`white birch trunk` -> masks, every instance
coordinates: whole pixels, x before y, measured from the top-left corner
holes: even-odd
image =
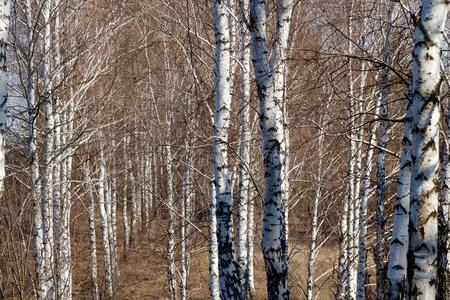
[[[135,194],[136,216],[135,214],[136,220],[136,231],[135,229],[136,237],[134,238],[138,239],[138,235],[142,230],[142,215],[143,209],[142,205],[143,201],[142,194],[142,181],[141,162],[140,164],[141,159],[139,156],[139,162],[137,166],[138,169],[136,173],[137,177],[135,179],[135,190],[136,188]]]
[[[311,237],[309,253],[308,264],[307,287],[307,300],[312,300],[314,291],[314,263],[317,253],[318,248],[316,248],[319,225],[318,222],[318,211],[322,193],[322,168],[324,152],[323,150],[323,146],[325,134],[323,128],[318,128],[318,134],[317,151],[318,159],[317,176],[316,183],[317,185],[314,199],[312,216],[311,225]]]
[[[387,143],[387,130],[388,125],[387,121],[388,115],[388,104],[387,104],[389,93],[389,69],[384,66],[382,73],[380,95],[380,119],[381,117],[377,158],[377,175],[376,198],[377,202],[376,215],[376,242],[374,254],[376,266],[376,280],[377,284],[376,295],[376,299],[385,299],[386,287],[386,266],[385,261],[386,257],[384,249],[386,241],[385,232],[386,215],[385,208],[386,179],[385,172],[385,150]],[[389,64],[391,47],[391,25],[388,24],[383,56],[386,63]],[[389,10],[389,21],[391,21],[392,10]]]
[[[108,256],[109,260],[109,266],[111,277],[111,281],[112,281],[111,285],[114,286],[115,280],[115,273],[113,267],[113,236],[112,229],[111,214],[111,210],[112,205],[111,204],[112,200],[111,191],[111,179],[110,174],[105,177],[104,186],[104,203],[106,215],[106,220],[108,235],[108,242],[109,252]],[[106,171],[106,160],[105,162],[105,173]]]
[[[186,150],[184,166],[184,171],[182,189],[181,212],[181,299],[183,300],[187,299],[187,292],[188,280],[190,265],[190,228],[192,197],[192,163],[193,163],[190,137],[188,137],[185,144],[186,146]]]
[[[247,221],[248,221],[247,230],[247,278],[248,298],[251,300],[256,300],[256,294],[254,274],[254,214],[254,207],[255,203],[254,198],[254,193],[252,188],[250,188],[249,191],[248,212],[248,216]]]
[[[338,283],[337,288],[337,300],[342,300],[346,299],[347,283],[347,275],[348,267],[347,269],[348,261],[348,233],[347,218],[348,214],[349,204],[348,198],[351,197],[347,194],[346,190],[344,198],[342,201],[342,210],[340,216],[340,231],[339,254],[339,258],[337,274]]]
[[[266,5],[265,1],[252,0],[250,6],[251,41],[253,58],[253,63],[260,102],[260,125],[262,129],[262,136],[264,156],[264,170],[265,176],[263,232],[262,243],[267,279],[268,299],[284,299],[289,297],[288,276],[288,256],[286,234],[286,198],[285,183],[286,149],[285,122],[283,108],[283,101],[278,98],[280,90],[285,88],[285,58],[293,7],[293,0],[284,0],[279,3],[276,20],[276,31],[272,53],[272,57],[269,63],[266,35]]]
[[[51,172],[53,172],[54,183],[52,187],[53,211],[53,220],[55,244],[55,264],[56,288],[57,298],[64,296],[71,298],[71,292],[70,295],[65,294],[66,288],[68,281],[67,275],[70,275],[70,266],[64,258],[68,247],[65,247],[62,236],[65,229],[63,225],[62,216],[63,211],[62,196],[65,172],[63,160],[64,156],[62,144],[65,146],[65,121],[63,114],[64,112],[58,94],[51,98],[55,98],[54,117],[54,161]],[[52,69],[60,64],[59,46],[60,14],[57,10],[56,14],[52,37],[53,51],[46,55],[52,55],[54,58]],[[59,80],[60,71],[56,71],[53,77],[55,80]],[[59,5],[55,1],[55,6]],[[72,288],[69,284],[68,288]]]
[[[27,42],[28,49],[27,54],[27,87],[28,131],[29,162],[31,170],[31,192],[33,211],[32,210],[33,251],[33,255],[35,267],[35,278],[37,282],[37,299],[43,299],[41,276],[38,274],[42,271],[43,257],[43,226],[42,213],[41,180],[39,168],[39,161],[37,149],[36,124],[36,96],[34,88],[34,61],[32,53],[32,45],[34,38],[34,34],[32,12],[31,0],[27,0],[26,5]]]
[[[134,246],[135,248],[138,234],[138,219],[137,212],[138,214],[137,201],[137,196],[136,194],[137,190],[135,176],[134,178],[133,172],[130,172],[130,176],[131,198],[131,228],[130,243],[133,248]]]
[[[52,87],[50,58],[51,52],[51,25],[50,14],[53,7],[51,1],[45,1],[42,10],[43,18],[45,26],[43,38],[45,56],[43,62],[43,79],[45,92],[43,101],[45,124],[44,153],[44,175],[42,187],[42,194],[43,198],[42,203],[43,233],[43,257],[42,270],[38,272],[41,277],[39,281],[41,285],[38,294],[41,294],[44,299],[51,299],[55,298],[56,278],[54,271],[55,257],[53,223],[53,216],[52,212],[53,202],[52,191],[54,182],[53,173],[54,139],[54,128],[55,128],[51,95]]]
[[[356,174],[355,170],[356,166],[357,145],[355,141],[357,136],[353,133],[351,135],[349,164],[348,166],[349,172],[349,196],[347,199],[348,203],[347,218],[347,261],[346,265],[347,269],[345,278],[347,282],[346,284],[348,297],[349,300],[354,300],[356,296],[356,287],[353,283],[355,266],[354,263],[354,256],[353,249],[354,235],[353,237],[354,229],[355,204],[357,197],[357,192],[355,188]]]
[[[355,228],[357,215],[356,211],[359,201],[359,172],[361,168],[361,145],[357,141],[359,136],[362,136],[362,133],[358,131],[357,116],[360,111],[362,98],[357,100],[354,85],[355,79],[353,75],[353,59],[350,58],[348,64],[349,91],[350,103],[350,149],[348,167],[349,189],[347,224],[348,243],[347,244],[347,265],[346,278],[347,282],[346,286],[349,300],[353,300],[356,298],[357,282],[356,266],[355,261],[356,258],[354,248],[356,244]],[[355,1],[352,0],[350,4],[348,23],[348,51],[349,55],[353,55],[353,25],[354,27],[353,17],[354,7]]]
[[[250,60],[251,56],[250,49],[250,35],[247,27],[245,23],[249,16],[249,0],[241,0],[242,15],[240,19],[240,50],[241,72],[241,84],[242,96],[240,114],[241,112],[240,129],[239,168],[239,180],[237,200],[238,204],[237,244],[237,261],[240,266],[239,277],[240,275],[240,284],[242,289],[241,294],[242,299],[246,298],[249,290],[248,279],[248,272],[249,268],[248,261],[249,250],[248,229],[248,223],[250,199],[251,194],[250,187],[250,175],[248,171],[250,167],[250,153],[251,139],[249,122],[250,116]]]
[[[136,219],[137,227],[137,233],[142,232],[143,226],[143,214],[145,206],[145,200],[143,196],[144,180],[144,157],[141,149],[142,143],[138,142],[141,140],[141,135],[139,131],[137,126],[137,122],[135,122],[135,134],[136,140],[135,144],[136,174],[136,179],[135,177],[136,183],[135,187],[136,189],[136,213],[137,221]]]
[[[61,247],[62,237],[61,239],[62,232],[61,209],[62,207],[61,198],[63,175],[62,165],[63,166],[61,150],[62,135],[61,128],[62,121],[60,117],[61,112],[56,104],[54,118],[55,123],[54,132],[54,162],[51,171],[53,173],[54,183],[51,189],[52,197],[53,201],[52,205],[53,220],[55,244],[55,260],[56,292],[59,298],[61,294],[61,290],[64,286],[61,275],[62,270],[60,261],[61,257]]]
[[[105,285],[106,293],[108,297],[112,297],[113,293],[112,279],[111,260],[110,246],[109,243],[110,239],[108,221],[108,216],[105,204],[106,200],[105,200],[106,168],[104,156],[103,149],[100,149],[99,172],[98,184],[99,210],[101,225],[102,235],[102,239],[103,247],[105,252],[104,257]]]
[[[153,190],[154,185],[153,176],[152,155],[148,152],[146,159],[146,165],[147,191],[147,195],[149,203],[149,219],[152,214],[153,216],[153,212],[154,202],[153,204],[154,198],[154,188]],[[151,220],[148,221],[151,223]]]
[[[176,270],[174,258],[175,254],[175,240],[173,203],[174,201],[173,178],[172,162],[173,158],[172,155],[171,146],[165,146],[166,159],[166,163],[167,193],[168,222],[168,228],[167,233],[168,243],[167,254],[168,266],[167,277],[170,296],[171,299],[174,300],[178,299],[178,295],[176,277]],[[169,128],[171,127],[169,124]]]
[[[56,228],[59,232],[58,272],[58,297],[65,299],[72,299],[72,280],[70,230],[71,195],[71,187],[72,165],[74,150],[70,144],[73,138],[73,126],[74,114],[73,103],[70,103],[62,114],[61,121],[61,130],[60,141],[55,136],[55,146],[59,141],[64,150],[55,147],[61,157],[58,161],[60,161],[60,167],[55,169],[59,174],[60,181],[59,185],[61,198],[60,205],[60,228]]]
[[[151,174],[150,157],[148,152],[148,148],[147,146],[143,147],[145,148],[143,156],[143,179],[144,177],[143,186],[142,188],[143,192],[144,212],[144,227],[147,228],[149,227],[151,221],[150,218],[150,212],[152,208],[152,198],[150,190],[151,186]]]
[[[117,193],[116,170],[116,162],[115,155],[113,152],[112,154],[111,173],[110,178],[111,210],[110,216],[111,230],[111,254],[112,272],[116,280],[119,276],[118,262],[117,241],[117,221],[116,217],[117,205]],[[113,139],[111,143],[112,148],[115,152],[116,148],[115,142]]]
[[[127,155],[129,139],[128,135],[125,135],[124,141],[123,152],[123,160],[125,165],[124,178],[123,192],[122,199],[123,199],[122,206],[122,218],[123,222],[124,240],[124,257],[126,258],[129,250],[130,242],[130,232],[128,220],[128,188],[127,190],[128,184],[128,173],[130,172],[128,158],[128,153]]]
[[[10,17],[10,0],[5,0],[0,3],[0,198],[3,194],[4,190],[5,166],[5,144],[6,122],[6,107],[8,98],[7,83],[7,78],[6,74],[7,70],[7,51],[8,37]]]
[[[364,173],[362,180],[362,186],[361,199],[359,207],[359,222],[358,227],[359,231],[358,242],[359,240],[358,253],[358,259],[357,290],[356,299],[361,300],[365,299],[366,291],[365,289],[367,273],[367,226],[367,212],[370,187],[371,184],[372,162],[374,151],[374,145],[376,145],[376,131],[377,127],[375,124],[371,124],[369,142],[370,142],[363,171]],[[376,104],[375,117],[379,114],[380,109],[379,100]]]
[[[228,145],[228,130],[230,123],[232,72],[230,63],[231,55],[231,46],[230,9],[225,1],[213,0],[212,5],[215,40],[215,109],[213,129],[212,148],[211,156],[212,162],[212,171],[214,179],[216,198],[217,231],[219,258],[219,272],[220,294],[222,298],[238,298],[240,294],[240,289],[237,264],[235,260],[232,227],[232,215],[231,172],[230,172],[227,149]]]
[[[211,202],[209,206],[209,243],[208,241],[209,249],[209,291],[211,300],[220,300],[219,275],[219,264],[218,249],[217,230],[216,207],[216,201],[215,186],[214,182],[211,182]]]
[[[407,292],[407,256],[409,244],[409,236],[408,229],[409,223],[410,201],[411,173],[411,168],[412,164],[411,157],[412,133],[412,108],[411,106],[412,94],[408,93],[407,106],[401,150],[400,169],[397,181],[397,188],[393,214],[393,224],[389,258],[387,272],[388,299],[395,300],[401,299]]]
[[[413,55],[413,126],[412,163],[410,229],[410,253],[408,263],[408,278],[411,278],[410,290],[412,299],[436,299],[436,290],[437,270],[436,266],[437,254],[437,242],[438,228],[437,224],[439,183],[439,130],[440,108],[439,104],[440,96],[441,71],[440,62],[444,29],[447,18],[449,3],[444,1],[430,0],[424,0],[422,4],[421,15],[416,26],[415,37],[415,45]]]
[[[89,161],[86,161],[84,167],[85,187],[88,200],[88,223],[90,246],[91,269],[92,289],[92,298],[95,300],[99,300],[99,291],[97,271],[97,256],[96,243],[95,220],[95,201],[92,182],[90,175],[90,166]]]

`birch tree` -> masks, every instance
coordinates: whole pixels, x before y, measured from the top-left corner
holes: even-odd
[[[388,111],[389,83],[389,69],[385,66],[382,70],[380,92],[380,127],[377,158],[377,175],[376,173],[377,180],[376,191],[377,207],[376,212],[377,226],[376,235],[375,256],[376,268],[377,286],[376,295],[377,299],[385,299],[385,285],[386,281],[385,270],[385,256],[384,252],[385,242],[385,225],[386,221],[385,202],[386,187],[385,170],[385,151],[387,144],[387,137],[388,123],[387,125]],[[386,64],[390,64],[391,48],[391,35],[392,27],[391,23],[392,19],[392,9],[389,9],[388,14],[388,27],[386,31],[386,35],[383,52],[383,60]]]
[[[376,131],[377,127],[376,124],[371,124],[369,142],[369,147],[367,151],[365,164],[363,169],[364,173],[362,183],[362,188],[361,199],[359,209],[359,222],[358,226],[359,234],[358,261],[357,290],[356,299],[365,299],[366,291],[367,264],[367,233],[368,227],[367,214],[372,170],[374,147],[376,143]],[[379,114],[380,104],[378,100],[376,106],[375,116]]]
[[[105,287],[107,296],[110,297],[113,295],[112,275],[111,262],[111,251],[109,242],[110,240],[110,235],[108,221],[108,214],[106,206],[107,204],[105,198],[106,171],[106,166],[103,149],[100,149],[99,168],[98,182],[97,187],[99,212],[101,225],[102,235],[102,239],[103,247],[105,252],[104,257]]]
[[[397,182],[397,188],[393,214],[393,224],[389,258],[388,257],[387,278],[387,295],[389,299],[401,299],[402,295],[405,295],[407,291],[407,256],[409,244],[409,235],[408,230],[410,206],[411,176],[411,169],[412,165],[411,156],[413,119],[412,112],[412,93],[408,93],[407,97],[407,107],[405,117],[402,142],[401,146],[400,167]]]
[[[167,277],[169,289],[170,296],[172,300],[178,299],[178,293],[176,280],[175,257],[175,242],[174,219],[174,208],[173,204],[174,200],[173,181],[172,159],[173,160],[171,149],[171,146],[165,146],[165,152],[167,161],[165,166],[166,170],[167,182],[167,199],[168,221],[168,230],[167,228],[168,242],[167,252],[168,268]]]
[[[44,298],[50,297],[51,298],[55,297],[56,282],[57,274],[54,273],[54,263],[58,255],[55,251],[54,234],[53,209],[53,199],[52,188],[54,183],[53,162],[52,158],[54,154],[54,131],[55,124],[52,101],[52,93],[51,60],[50,56],[52,52],[51,12],[54,4],[50,1],[44,1],[42,11],[44,24],[43,43],[43,48],[46,53],[43,60],[43,69],[42,78],[44,89],[44,100],[43,100],[45,124],[44,149],[44,160],[42,190],[42,198],[43,240],[44,249],[43,268],[40,273],[42,286],[42,294]]]
[[[249,4],[249,0],[241,1],[241,13],[239,26],[240,32],[240,56],[241,78],[241,88],[242,94],[240,114],[241,113],[240,125],[239,170],[239,179],[237,199],[238,203],[237,246],[237,261],[240,266],[240,282],[242,289],[241,297],[245,299],[250,289],[253,289],[249,285],[249,269],[253,267],[249,263],[249,257],[254,255],[248,244],[253,242],[248,238],[252,238],[249,234],[250,227],[254,227],[249,222],[252,222],[249,208],[253,204],[251,200],[251,180],[249,172],[251,160],[250,155],[251,148],[250,117],[250,35],[245,22],[248,20]]]
[[[123,145],[123,159],[125,167],[124,171],[123,188],[123,192],[122,199],[123,197],[122,208],[122,217],[124,236],[124,257],[126,258],[129,250],[130,242],[130,232],[128,218],[128,179],[130,170],[129,167],[130,163],[128,157],[128,153],[129,135],[125,134]]]
[[[0,196],[2,196],[4,191],[5,165],[5,142],[6,120],[6,107],[8,96],[7,86],[6,84],[7,79],[6,75],[7,69],[7,50],[9,29],[10,15],[10,8],[11,4],[9,0],[7,0],[0,3],[0,50]]]
[[[337,270],[337,277],[338,281],[337,290],[337,300],[345,299],[347,287],[347,283],[348,257],[349,256],[348,249],[348,228],[347,224],[348,220],[347,218],[349,206],[348,196],[346,191],[345,195],[341,201],[341,210],[339,226],[339,258]]]
[[[413,139],[411,155],[412,160],[411,191],[410,232],[410,244],[408,256],[408,272],[407,277],[411,280],[409,284],[411,299],[433,299],[437,296],[436,291],[437,270],[436,266],[437,254],[437,223],[439,182],[438,178],[439,166],[439,144],[438,140],[439,130],[440,109],[439,105],[441,76],[440,71],[440,61],[444,27],[446,22],[449,4],[441,1],[425,0],[422,4],[420,19],[416,20],[415,43],[413,55],[413,80],[412,84],[413,96],[412,112],[413,118],[413,128],[412,133]]]
[[[42,207],[41,186],[41,181],[39,161],[37,141],[37,130],[36,126],[38,101],[36,96],[35,89],[36,84],[35,79],[35,73],[34,50],[36,46],[35,21],[33,15],[32,0],[27,0],[25,4],[26,39],[25,46],[26,50],[23,59],[23,67],[26,71],[23,89],[25,90],[27,110],[28,152],[28,157],[31,175],[31,183],[32,217],[33,254],[35,269],[35,275],[37,290],[37,297],[41,299],[45,296],[41,293],[44,289],[41,274],[43,266],[43,223],[41,207]],[[16,36],[13,44],[16,50],[20,46],[20,40]],[[20,52],[15,50],[16,53]]]
[[[324,155],[324,141],[325,133],[322,127],[323,122],[319,122],[318,135],[317,148],[318,156],[317,179],[316,178],[317,185],[314,198],[311,225],[311,239],[309,252],[308,265],[308,272],[307,285],[306,298],[309,300],[313,300],[314,280],[314,261],[316,257],[317,253],[317,239],[319,226],[318,221],[318,216],[319,202],[321,198],[322,194],[322,181],[323,173],[322,167]]]
[[[190,268],[190,254],[191,238],[190,236],[192,208],[192,177],[193,158],[190,129],[188,129],[185,145],[186,149],[186,153],[184,159],[184,167],[182,183],[181,215],[181,226],[180,230],[181,246],[181,299],[185,300],[187,297],[188,279]]]
[[[211,183],[211,201],[209,207],[209,231],[208,236],[209,238],[208,243],[209,265],[209,294],[211,300],[220,300],[219,274],[219,265],[217,231],[216,206],[216,199],[215,184],[213,180]]]
[[[220,0],[212,0],[212,6],[215,40],[215,84],[214,88],[215,104],[211,157],[216,199],[217,234],[219,257],[219,273],[220,295],[223,298],[238,298],[240,294],[239,275],[239,269],[235,258],[232,228],[232,217],[231,176],[228,158],[228,131],[230,123],[232,71],[230,63],[231,57],[231,37],[230,18],[229,11],[231,8],[227,6],[227,2]]]
[[[266,1],[251,0],[250,5],[250,24],[252,56],[258,94],[260,102],[259,110],[263,144],[264,160],[264,203],[262,245],[267,277],[267,290],[269,299],[285,299],[289,297],[288,276],[288,247],[286,237],[286,195],[283,170],[286,162],[286,138],[284,124],[283,103],[276,101],[275,94],[277,90],[284,89],[284,75],[285,69],[280,69],[276,66],[284,65],[287,47],[293,7],[293,1],[287,0],[281,1],[278,5],[276,20],[276,30],[271,58],[269,61],[268,52],[266,26],[267,21],[266,14]]]
[[[85,186],[86,192],[88,199],[88,221],[90,244],[91,268],[92,290],[92,296],[94,300],[99,300],[99,291],[97,271],[97,254],[96,243],[95,220],[95,200],[93,190],[93,186],[92,181],[90,175],[90,164],[87,160],[84,165],[84,172]]]

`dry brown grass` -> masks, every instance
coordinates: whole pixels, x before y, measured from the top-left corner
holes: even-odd
[[[137,246],[133,247],[126,259],[122,256],[120,260],[120,272],[115,299],[167,299],[168,292],[166,285],[165,229],[164,222],[160,220],[154,220],[148,230],[141,235],[141,239]],[[84,227],[78,226],[74,232],[74,249],[79,249],[74,254],[74,287],[75,299],[91,299],[90,290],[91,286],[90,275],[90,261],[87,235]],[[194,248],[191,254],[191,268],[189,280],[189,299],[208,299],[208,258],[207,245],[205,243]],[[315,277],[322,277],[317,283],[315,293],[319,292],[318,299],[334,299],[333,293],[335,289],[332,270],[338,255],[336,248],[328,245],[322,248],[316,261]],[[306,288],[308,245],[304,242],[291,243],[290,270],[291,299],[304,299],[302,289]],[[266,299],[264,264],[258,240],[255,244],[255,277],[257,299]],[[98,262],[100,283],[102,287],[103,269],[103,256],[101,244],[98,242]],[[122,227],[118,224],[119,234]],[[121,233],[118,237],[121,241]],[[122,254],[122,248],[118,252]]]

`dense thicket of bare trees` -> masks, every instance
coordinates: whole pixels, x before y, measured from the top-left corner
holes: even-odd
[[[446,299],[450,296],[449,237],[449,125],[447,16],[450,4],[439,0],[366,2],[362,1],[225,0],[195,1],[156,0],[140,2],[101,0],[17,0],[0,2],[0,299],[104,299],[267,299]]]

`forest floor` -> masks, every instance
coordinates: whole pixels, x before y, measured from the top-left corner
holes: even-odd
[[[166,257],[165,224],[160,220],[154,220],[146,233],[141,235],[140,241],[136,246],[131,248],[127,258],[123,257],[122,247],[119,249],[120,259],[120,272],[114,299],[167,299],[168,292],[166,281]],[[77,251],[74,255],[74,299],[91,299],[90,261],[87,231],[82,225],[73,230],[73,236]],[[191,267],[189,279],[189,299],[208,299],[208,251],[204,236],[199,236],[195,242],[195,247],[191,254]],[[301,239],[296,239],[293,231],[290,238],[296,242],[290,242],[290,273],[291,299],[305,299],[303,290],[306,286],[307,273],[308,247],[305,236]],[[319,293],[317,299],[334,299],[335,286],[333,269],[338,257],[338,248],[330,245],[325,245],[321,248],[315,263],[315,277],[320,279],[316,282],[315,294]],[[259,240],[255,240],[255,256],[254,260],[256,289],[257,299],[266,299],[264,265]],[[103,288],[103,254],[99,234],[97,241],[100,288]],[[118,223],[119,241],[121,241],[121,224]],[[207,232],[207,228],[201,230]]]

